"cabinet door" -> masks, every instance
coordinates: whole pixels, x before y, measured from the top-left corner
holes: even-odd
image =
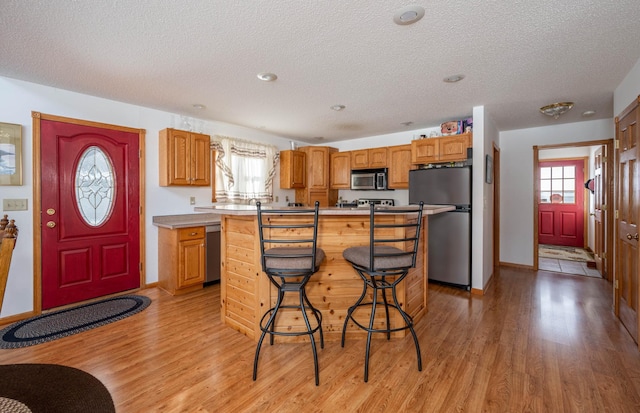
[[[171,129],[160,130],[159,155],[159,175],[160,186],[185,186],[190,185],[209,186],[211,181],[211,160],[210,139],[208,135],[191,133],[186,131]]]
[[[300,151],[287,150],[280,152],[280,187],[284,189],[305,188],[305,153]]]
[[[461,134],[463,135],[458,135],[440,138],[439,159],[441,161],[458,161],[467,159],[467,149],[469,146],[469,134]]]
[[[364,149],[362,150],[355,150],[351,151],[351,169],[365,169],[369,168],[369,149]]]
[[[210,186],[210,172],[211,158],[210,139],[209,135],[191,133],[190,136],[191,150],[188,158],[191,164],[190,183],[191,185],[204,186]]]
[[[335,201],[330,205],[330,200],[329,191],[322,190],[320,191],[310,191],[308,199],[309,199],[308,205],[312,207],[315,203],[315,201],[319,201],[320,207],[324,207],[335,206]]]
[[[331,183],[331,189],[350,189],[350,174],[351,168],[350,166],[351,156],[350,152],[336,152],[331,154],[330,158],[331,172],[330,185]]]
[[[178,259],[178,274],[177,287],[182,288],[203,283],[205,279],[205,254],[204,239],[194,239],[180,242],[178,246],[179,250]]]
[[[411,145],[412,159],[412,163],[417,164],[426,164],[430,163],[437,162],[440,148],[439,146],[440,138],[430,138],[417,140],[412,141]]]
[[[329,189],[329,169],[330,161],[329,152],[327,147],[305,147],[307,154],[307,189],[312,190],[325,189]]]
[[[408,178],[409,180],[409,171],[411,168],[411,144],[403,145],[389,147],[388,150],[389,157],[388,180],[388,187],[391,189],[408,189],[409,185]]]
[[[161,134],[161,152],[160,150],[161,180],[160,185],[190,185],[191,165],[188,160],[191,149],[189,132],[169,129],[170,130],[163,130],[164,134]]]
[[[369,168],[387,168],[388,164],[387,163],[387,149],[388,148],[384,147],[369,149]]]

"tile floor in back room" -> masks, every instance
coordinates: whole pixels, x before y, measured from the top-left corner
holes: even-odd
[[[581,275],[601,278],[600,272],[595,268],[590,268],[587,266],[587,262],[583,262],[545,258],[540,257],[539,260],[539,269],[542,270]]]

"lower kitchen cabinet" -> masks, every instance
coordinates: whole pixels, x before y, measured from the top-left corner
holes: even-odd
[[[174,295],[190,292],[202,288],[205,278],[205,261],[206,257],[205,240],[205,226],[174,229],[159,228],[158,238],[159,272],[159,287]]]

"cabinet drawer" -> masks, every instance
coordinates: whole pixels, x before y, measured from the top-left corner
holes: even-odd
[[[203,239],[205,236],[205,227],[191,227],[187,228],[183,228],[178,230],[178,237],[179,241],[191,240],[196,239]]]

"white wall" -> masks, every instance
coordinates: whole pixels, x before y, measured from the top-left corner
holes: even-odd
[[[474,108],[473,117],[474,118],[473,187],[472,246],[472,289],[484,290],[493,273],[493,224],[494,206],[493,191],[495,180],[490,184],[486,183],[486,160],[487,154],[493,158],[493,148],[494,144],[499,147],[499,133],[494,123],[485,111],[483,106]]]
[[[628,106],[640,96],[640,58],[632,69],[614,91],[614,109],[613,111],[614,117],[618,115]]]
[[[500,260],[503,262],[528,266],[533,266],[533,242],[534,238],[533,219],[533,202],[534,198],[533,185],[533,146],[569,143],[610,139],[614,136],[614,126],[613,119],[604,119],[575,123],[500,132],[501,163],[500,246]]]
[[[193,213],[193,206],[189,204],[189,197],[196,196],[196,205],[207,205],[211,203],[211,188],[163,187],[158,186],[159,157],[158,134],[160,130],[176,124],[177,115],[170,113],[85,95],[7,78],[0,77],[0,122],[22,124],[23,168],[23,186],[0,186],[0,199],[21,198],[28,200],[29,211],[4,212],[14,219],[19,227],[19,236],[12,260],[1,316],[3,317],[33,311],[33,214],[37,212],[32,210],[33,201],[32,146],[32,111],[141,129],[146,129],[145,161],[146,165],[146,218],[145,222],[146,240],[146,279],[149,284],[158,280],[157,229],[152,223],[152,216]],[[256,130],[218,122],[204,121],[203,132],[211,135],[219,134],[272,144],[281,149],[290,149],[290,140]],[[273,191],[283,205],[286,194],[294,198],[294,190],[278,190]],[[274,179],[279,183],[279,173]]]

